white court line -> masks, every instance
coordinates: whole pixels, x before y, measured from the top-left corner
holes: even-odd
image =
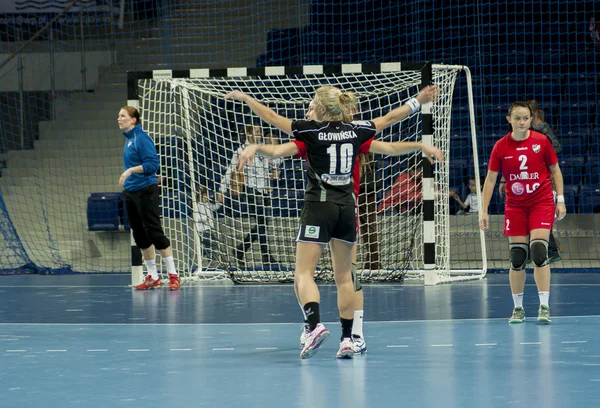
[[[84,310],[82,309],[67,309],[64,311],[69,312],[80,312]]]
[[[50,350],[46,350],[46,352],[67,352],[67,350],[63,349],[58,350],[60,349],[52,350],[51,348]]]
[[[581,365],[586,366],[600,366],[600,363],[584,363]]]
[[[20,322],[18,323],[0,323],[0,326],[17,326],[21,327],[26,326],[114,326],[146,326],[150,327],[167,326],[189,326],[193,327],[202,326],[234,326],[277,325],[298,325],[298,322],[248,323],[28,323]],[[432,323],[476,322],[479,321],[485,322],[502,320],[506,320],[505,316],[496,318],[457,319],[408,320],[404,321],[379,321],[363,322],[368,326],[382,324]],[[600,315],[576,315],[574,316],[552,316],[552,319],[571,319],[576,318],[580,319],[589,318],[600,318]],[[340,323],[335,321],[321,323],[328,325],[335,325]]]
[[[256,348],[256,350],[276,350],[279,348],[275,347],[258,347],[260,348]]]
[[[189,348],[173,348],[175,349],[170,349],[170,351],[190,351],[193,349]]]
[[[18,349],[14,350],[5,350],[5,352],[10,353],[15,353],[26,352],[26,350]]]
[[[587,341],[561,341],[561,344],[574,344],[587,343]]]
[[[106,352],[109,350],[107,349],[89,349],[85,351],[89,352]]]
[[[407,348],[410,346],[408,345],[388,345],[387,348]]]
[[[148,352],[151,350],[147,349],[127,349],[128,352]]]
[[[520,342],[522,343],[518,343],[521,345],[541,345],[541,342]]]
[[[232,351],[235,349],[233,348],[214,348],[211,350],[216,351]]]
[[[476,343],[475,346],[495,346],[498,344],[496,343]]]
[[[431,347],[453,347],[453,344],[432,344]]]

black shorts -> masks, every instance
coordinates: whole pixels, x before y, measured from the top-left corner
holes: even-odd
[[[354,243],[356,239],[356,210],[355,205],[344,205],[328,202],[305,201],[301,211],[300,220],[300,225],[296,241],[301,242],[310,242],[326,244],[332,239],[336,239],[350,243]]]

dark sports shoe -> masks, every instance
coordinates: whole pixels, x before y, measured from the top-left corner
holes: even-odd
[[[513,313],[512,315],[509,319],[509,323],[513,324],[514,323],[523,323],[525,320],[525,313],[524,308],[520,307],[516,307],[513,309]]]
[[[548,306],[542,305],[541,305],[538,312],[537,322],[543,324],[547,324],[551,323],[549,308]]]

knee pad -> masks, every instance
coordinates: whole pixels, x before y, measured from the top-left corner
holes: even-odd
[[[531,260],[536,267],[541,267],[545,266],[549,264],[548,255],[548,241],[541,239],[535,239],[530,242]]]
[[[519,271],[525,270],[529,255],[529,245],[522,243],[509,243],[510,251],[510,265],[511,269]]]
[[[351,268],[351,272],[352,280],[354,287],[354,291],[357,292],[361,290],[362,290],[362,285],[361,285],[359,277],[357,275],[357,269],[355,264],[352,264]]]

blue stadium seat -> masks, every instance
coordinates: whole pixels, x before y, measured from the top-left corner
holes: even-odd
[[[168,218],[173,218],[177,219],[181,218],[185,218],[191,213],[191,209],[188,205],[188,201],[185,193],[177,191],[177,192],[170,191],[166,192],[163,191],[161,198],[162,198],[162,213],[163,217]]]
[[[505,198],[500,198],[497,188],[495,188],[490,203],[488,210],[489,215],[490,214],[504,214],[505,202]]]
[[[269,65],[276,66],[282,65],[285,66],[294,66],[299,65],[300,45],[301,33],[300,28],[296,27],[291,28],[275,29],[269,31],[267,35],[267,60]]]
[[[585,183],[595,185],[600,183],[600,165],[597,161],[593,161],[586,164],[584,168]]]
[[[579,196],[579,213],[600,213],[600,185],[587,185],[582,187]]]
[[[561,108],[560,115],[558,122],[564,128],[572,128],[583,127],[587,126],[590,122],[590,118],[588,114],[588,104],[573,104],[571,105],[566,105]]]
[[[530,83],[528,87],[528,94],[530,97],[526,99],[535,99],[542,104],[543,108],[546,104],[551,103],[555,104],[560,102],[562,98],[562,93],[560,83],[556,81],[548,80],[543,81],[539,82],[538,81]]]
[[[564,138],[560,140],[561,142],[562,150],[561,154],[560,154],[562,158],[567,158],[581,156],[585,155],[587,146],[583,145],[583,140],[578,137],[571,137],[569,138]]]
[[[579,192],[579,185],[564,185],[564,191],[565,203],[567,210],[567,214],[573,214],[577,212],[577,204]]]
[[[87,201],[87,219],[89,231],[116,231],[129,229],[129,223],[124,210],[124,201],[122,192],[106,192],[104,193],[91,193]]]
[[[559,161],[559,165],[563,176],[564,184],[578,185],[582,184],[583,166],[585,158],[581,156],[580,157],[560,158]]]
[[[599,72],[600,62],[600,55],[593,50],[584,52],[575,52],[569,53],[569,62],[568,66],[572,72],[584,72],[595,73]]]
[[[450,186],[454,187],[463,186],[465,183],[465,178],[467,174],[466,170],[469,165],[469,161],[466,159],[451,159],[449,162],[449,180]]]

